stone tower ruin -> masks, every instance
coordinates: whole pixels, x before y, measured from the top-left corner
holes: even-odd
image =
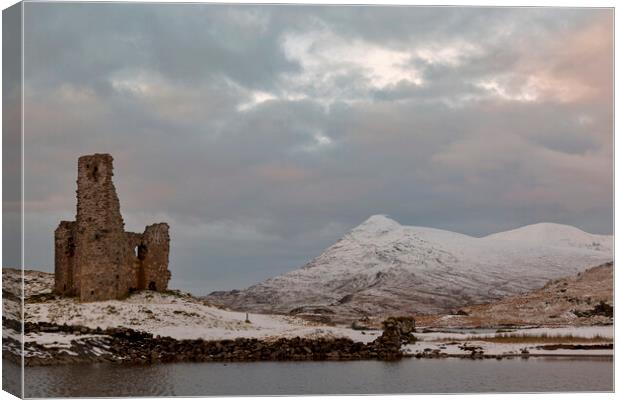
[[[125,232],[119,201],[112,179],[113,173],[113,157],[108,154],[94,154],[80,157],[78,161],[77,200],[77,212],[75,221],[61,221],[55,232],[55,290],[59,295],[76,296],[82,301],[93,301],[126,298],[131,291],[147,289],[161,291],[166,289],[171,274],[168,269],[169,249],[169,226],[165,223],[158,223],[147,226],[143,233]]]

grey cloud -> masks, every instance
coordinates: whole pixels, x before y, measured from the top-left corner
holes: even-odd
[[[386,213],[406,224],[425,225],[479,235],[541,221],[573,224],[595,233],[611,233],[612,100],[602,88],[612,80],[606,72],[607,48],[562,50],[566,38],[611,37],[608,10],[360,7],[158,5],[28,3],[26,10],[26,209],[33,216],[26,220],[26,241],[33,244],[26,260],[33,267],[50,270],[53,262],[51,240],[56,221],[73,217],[76,159],[84,153],[109,152],[115,156],[115,179],[128,229],[138,230],[155,219],[171,222],[173,285],[200,293],[243,286],[301,265],[371,214]],[[401,55],[423,46],[474,44],[480,49],[454,63],[433,63],[414,56],[403,67],[421,71],[423,83],[418,85],[406,79],[388,79],[388,84],[375,84],[362,62],[341,63],[337,74],[324,63],[342,61],[339,55],[353,42]],[[336,48],[335,60],[314,59],[312,77],[298,60],[287,58],[283,38],[326,29],[344,46]],[[529,102],[511,98],[537,70],[547,74],[537,79],[562,78]],[[494,80],[510,86],[504,96],[478,85],[481,80]],[[561,99],[563,83],[582,89],[581,97]],[[570,57],[586,57],[594,61],[573,66]]]
[[[167,78],[190,84],[194,84],[222,76],[227,76],[249,87],[262,87],[279,72],[296,69],[297,65],[289,62],[274,44],[279,33],[268,25],[265,31],[242,17],[236,14],[251,13],[252,9],[240,7],[192,5],[117,4],[103,3],[95,4],[29,3],[26,8],[26,23],[28,27],[26,54],[26,74],[33,80],[39,80],[52,84],[65,79],[84,84],[105,87],[110,74],[116,71],[138,69],[157,70]]]

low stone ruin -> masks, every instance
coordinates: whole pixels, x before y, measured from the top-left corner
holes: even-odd
[[[383,321],[383,333],[376,341],[380,348],[384,349],[387,355],[400,356],[400,352],[401,346],[405,344],[414,343],[416,339],[413,335],[415,331],[415,320],[410,317],[389,317]]]

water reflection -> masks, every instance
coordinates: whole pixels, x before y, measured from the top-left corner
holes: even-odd
[[[169,364],[141,367],[103,364],[99,365],[45,367],[26,367],[26,397],[146,396],[270,395],[317,394],[410,393],[448,393],[582,391],[611,391],[613,387],[613,364],[610,360],[592,359],[538,359],[508,360],[412,359],[389,363],[374,361],[326,362],[195,363]]]

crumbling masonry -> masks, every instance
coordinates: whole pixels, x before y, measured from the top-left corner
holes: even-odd
[[[161,291],[166,289],[171,274],[168,269],[169,247],[169,226],[165,223],[159,223],[147,226],[143,234],[124,231],[124,222],[120,212],[119,200],[112,180],[113,172],[113,157],[108,154],[95,154],[80,157],[78,161],[77,198],[77,213],[75,221],[61,221],[55,232],[55,290],[58,294],[78,297],[82,301],[93,301],[125,298],[131,291],[147,289]]]

